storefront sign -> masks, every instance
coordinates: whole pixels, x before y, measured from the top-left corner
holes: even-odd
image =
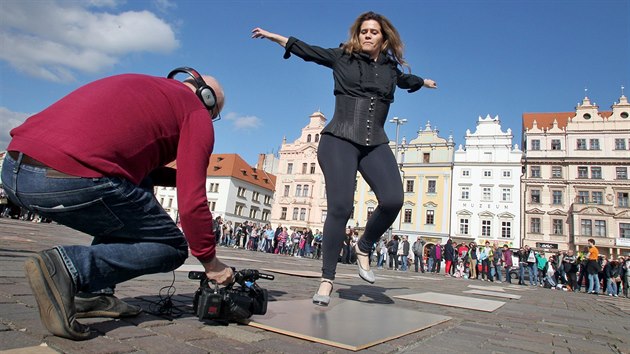
[[[621,246],[630,247],[630,238],[617,238],[616,240],[616,244],[617,246]]]
[[[558,244],[550,243],[543,243],[537,242],[536,245],[537,248],[539,248],[553,250],[557,250],[558,248]]]

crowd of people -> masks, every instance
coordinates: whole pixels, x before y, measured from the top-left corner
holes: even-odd
[[[594,247],[594,240],[589,248],[579,252],[572,251],[544,252],[525,245],[519,249],[511,249],[508,244],[501,245],[487,241],[482,246],[474,242],[456,244],[451,238],[444,244],[438,241],[434,244],[427,244],[420,236],[411,245],[407,235],[394,235],[390,240],[384,236],[373,246],[370,258],[370,263],[376,263],[377,269],[385,269],[405,272],[413,268],[417,272],[439,274],[443,273],[447,277],[502,283],[513,283],[569,291],[629,297],[628,288],[630,273],[630,257],[608,258],[598,253]],[[290,256],[318,259],[322,257],[321,244],[324,235],[317,228],[314,232],[309,228],[300,228],[278,225],[275,229],[269,224],[263,225],[247,222],[234,226],[231,221],[225,221],[218,216],[215,220],[215,232],[221,246],[231,247]],[[338,258],[340,263],[349,264],[356,264],[356,255],[354,246],[358,240],[358,233],[354,228],[347,227],[343,246]]]

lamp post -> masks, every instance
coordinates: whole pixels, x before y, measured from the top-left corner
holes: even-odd
[[[398,162],[398,146],[399,134],[399,130],[400,126],[406,123],[408,119],[399,119],[398,117],[394,117],[388,122],[392,123],[396,123],[396,127],[395,156],[396,162]]]

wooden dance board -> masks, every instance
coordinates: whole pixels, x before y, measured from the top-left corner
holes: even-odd
[[[270,272],[281,274],[310,278],[321,278],[321,272],[310,271],[306,270],[283,269],[271,268],[262,268],[261,271]],[[337,274],[336,278],[349,278],[353,275],[341,274]]]
[[[472,284],[467,286],[470,288],[482,290],[491,291],[498,291],[503,292],[506,290],[502,287],[498,286],[488,286],[474,285]]]
[[[465,293],[477,295],[481,295],[495,297],[509,299],[515,299],[517,300],[521,298],[521,295],[517,295],[505,293],[490,291],[476,289],[472,290],[462,291]]]
[[[406,295],[392,296],[395,298],[428,303],[446,306],[455,307],[487,312],[492,312],[504,305],[505,302],[468,297],[455,295],[430,292],[424,292],[426,293],[421,293]]]
[[[311,299],[303,300],[279,301],[269,302],[266,316],[253,316],[247,325],[270,331],[336,347],[354,351],[360,350],[431,327],[451,319],[450,317],[420,312],[397,307],[393,304],[370,304],[357,301],[349,301],[334,297],[328,307],[322,307],[314,305]]]

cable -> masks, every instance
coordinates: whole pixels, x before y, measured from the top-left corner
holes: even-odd
[[[179,308],[173,304],[172,298],[175,294],[176,288],[174,285],[175,279],[175,271],[172,271],[172,281],[170,285],[160,288],[158,295],[159,299],[158,303],[153,303],[150,307],[150,313],[159,316],[163,316],[167,317],[172,320],[172,319],[181,317],[186,311]]]

